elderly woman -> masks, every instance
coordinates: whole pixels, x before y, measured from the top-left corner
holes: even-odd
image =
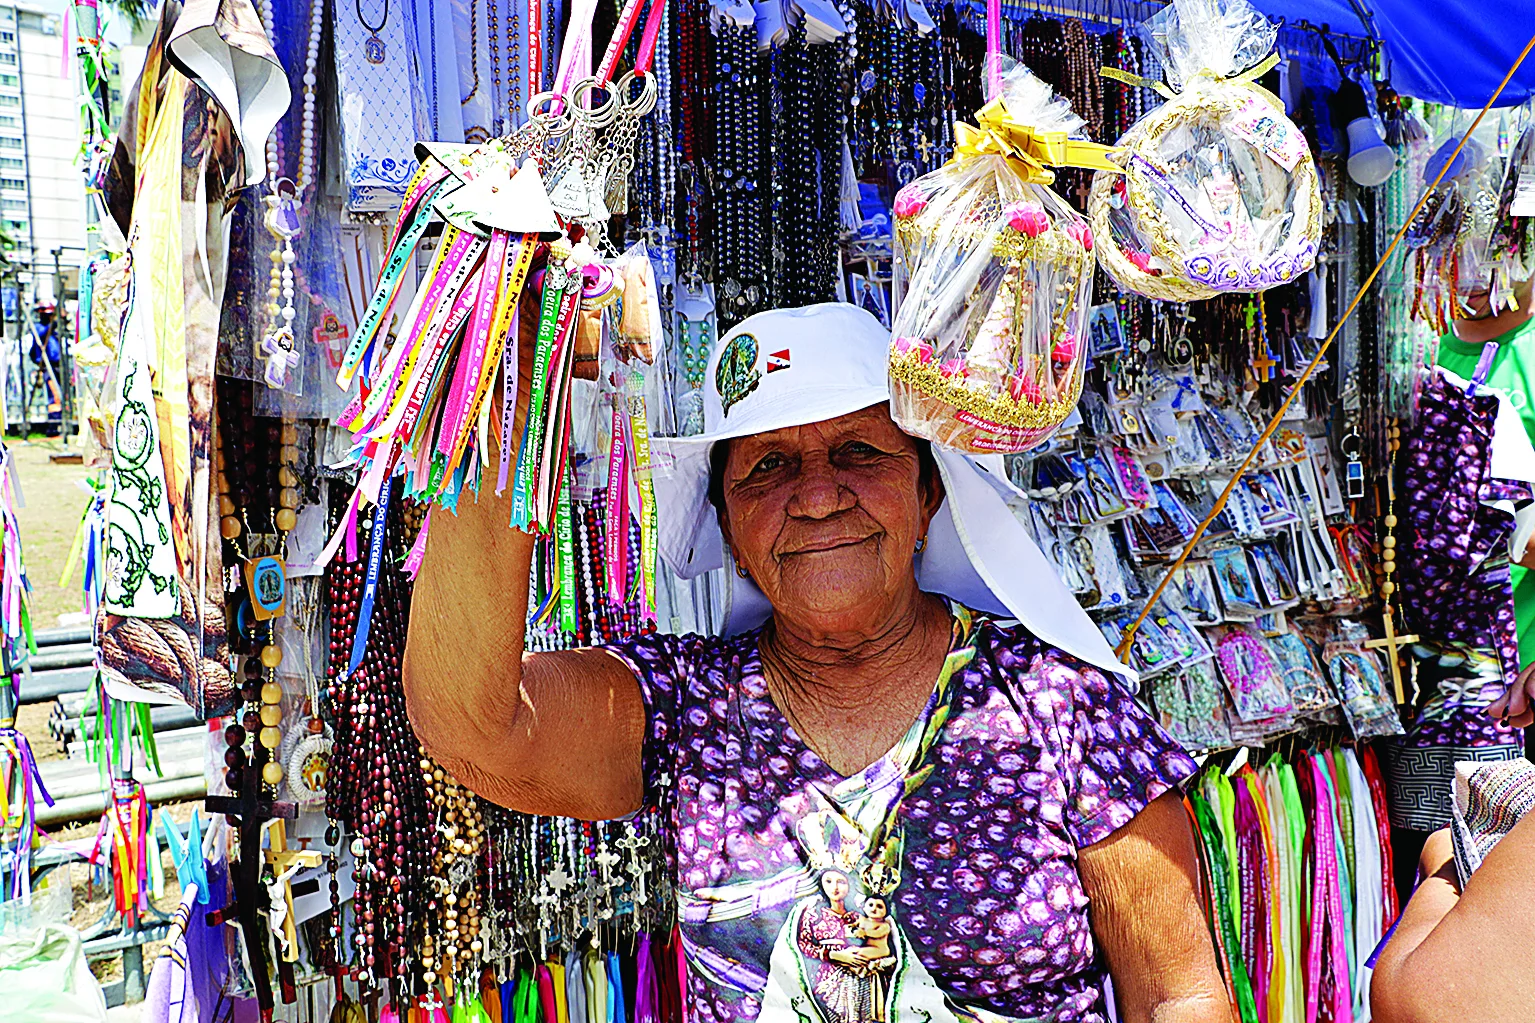
[[[412,722],[428,750],[483,797],[525,812],[610,820],[654,804],[676,829],[678,898],[694,1020],[842,1023],[990,1020],[1104,1021],[1106,973],[1125,1021],[1212,1023],[1232,1018],[1196,893],[1196,851],[1175,786],[1195,768],[1111,674],[1123,668],[1009,513],[998,485],[968,459],[912,439],[891,420],[884,365],[888,336],[864,311],[833,304],[755,315],[724,337],[709,366],[703,435],[656,442],[662,554],[684,575],[733,562],[725,637],[653,635],[606,649],[524,654],[524,624],[532,539],[508,528],[508,502],[487,495],[435,526],[417,585],[404,671]]]

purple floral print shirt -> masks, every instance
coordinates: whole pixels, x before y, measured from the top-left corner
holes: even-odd
[[[651,635],[616,648],[639,678],[650,719],[643,752],[647,799],[669,815],[676,839],[679,914],[687,955],[691,1019],[704,1023],[760,1019],[807,1023],[846,1023],[954,1020],[1104,1021],[1104,965],[1096,953],[1075,855],[1128,822],[1149,802],[1193,774],[1196,765],[1117,681],[1043,643],[1020,626],[1000,626],[957,608],[955,647],[925,711],[886,757],[848,779],[831,770],[798,736],[769,697],[758,656],[759,631],[728,638]]]
[[[1403,436],[1401,455],[1403,490],[1399,501],[1403,615],[1409,630],[1423,637],[1419,646],[1427,673],[1418,681],[1428,703],[1411,723],[1404,743],[1410,747],[1458,747],[1523,746],[1523,733],[1491,718],[1485,711],[1517,678],[1520,668],[1518,626],[1505,546],[1514,525],[1512,505],[1531,496],[1528,484],[1492,476],[1492,450],[1499,400],[1487,391],[1473,396],[1436,371],[1423,378],[1416,417]]]

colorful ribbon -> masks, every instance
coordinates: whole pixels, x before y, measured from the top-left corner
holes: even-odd
[[[1105,67],[1100,69],[1100,75],[1129,86],[1154,90],[1165,99],[1171,100],[1180,93],[1163,81],[1149,79],[1117,68]],[[1195,77],[1222,82],[1254,82],[1279,64],[1280,58],[1277,53],[1273,53],[1248,70],[1229,76],[1220,76],[1207,69],[1202,71]]]

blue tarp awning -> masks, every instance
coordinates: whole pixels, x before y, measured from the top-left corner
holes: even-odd
[[[1374,32],[1381,39],[1393,86],[1403,95],[1464,108],[1481,108],[1535,31],[1535,0],[1362,0],[1373,17]],[[1347,0],[1251,0],[1263,13],[1292,23],[1301,20],[1359,37],[1372,34]],[[1497,102],[1499,107],[1519,105],[1535,95],[1535,53],[1531,53]]]

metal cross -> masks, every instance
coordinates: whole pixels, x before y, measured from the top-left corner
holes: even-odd
[[[602,872],[604,883],[610,882],[612,867],[621,862],[622,857],[612,851],[605,842],[599,845],[596,855],[592,858]]]

